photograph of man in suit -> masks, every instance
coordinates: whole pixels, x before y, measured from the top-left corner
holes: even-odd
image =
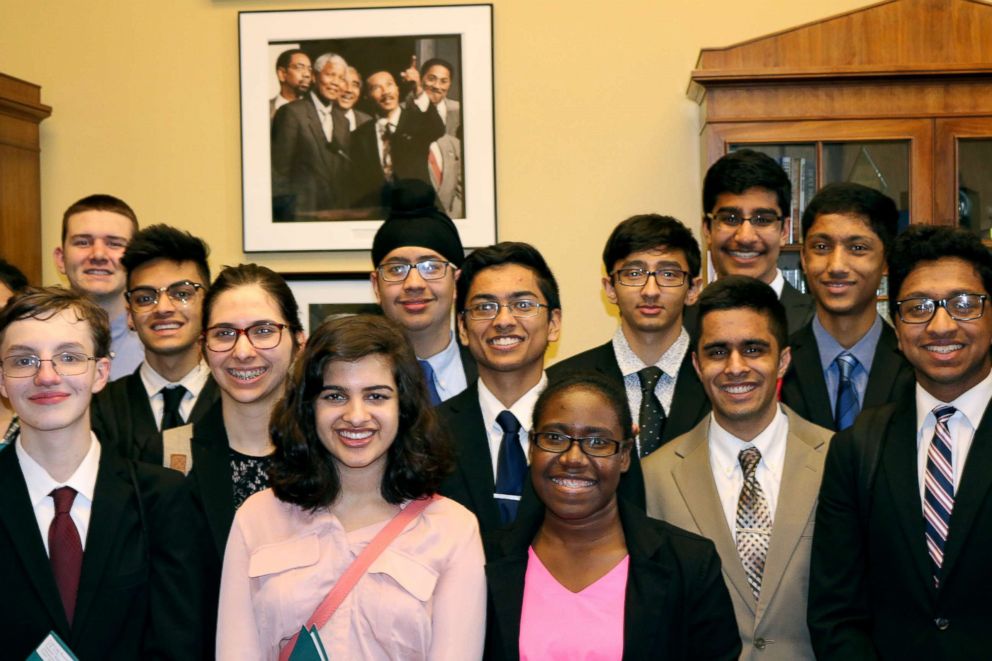
[[[277,110],[288,103],[304,97],[310,88],[312,77],[311,60],[304,50],[296,49],[290,49],[283,52],[278,56],[275,69],[280,88],[279,93],[269,101],[270,119],[274,117]]]
[[[877,311],[876,293],[886,270],[886,258],[897,233],[898,212],[894,201],[876,190],[854,183],[829,184],[819,191],[804,211],[802,221],[802,266],[817,309],[813,319],[790,338],[792,363],[782,383],[781,400],[801,416],[821,426],[834,430],[847,429],[860,411],[892,401],[913,382],[912,370],[898,349],[895,333]]]
[[[836,435],[826,461],[813,537],[808,622],[814,647],[820,659],[984,659],[992,645],[992,563],[992,470],[992,416],[988,413],[992,392],[992,316],[987,308],[992,287],[992,256],[975,233],[954,227],[915,225],[899,236],[889,257],[890,313],[902,352],[914,369],[916,384],[893,403],[862,412],[854,426]]]
[[[770,286],[751,277],[730,275],[706,287],[699,299],[700,329],[693,346],[693,361],[713,411],[693,429],[643,460],[648,514],[709,538],[716,544],[744,646],[743,659],[814,659],[805,620],[807,581],[811,541],[808,533],[814,517],[816,497],[831,432],[806,421],[776,401],[776,384],[790,363],[784,307]]]
[[[370,210],[373,216],[387,204],[392,186],[397,180],[416,179],[429,185],[428,156],[430,144],[444,134],[444,125],[435,107],[430,105],[424,112],[416,106],[404,106],[400,104],[401,93],[393,76],[388,70],[378,70],[368,76],[365,82],[366,95],[375,105],[376,119],[357,128],[352,136],[351,152],[354,207]]]
[[[324,53],[314,62],[314,79],[309,94],[280,108],[273,119],[271,130],[271,154],[273,217],[275,221],[318,220],[322,211],[348,209],[350,198],[348,186],[349,168],[350,125],[336,102],[343,88],[347,64],[343,57],[334,53]]]
[[[408,99],[417,105],[422,111],[426,111],[429,105],[435,108],[445,125],[445,133],[452,136],[461,136],[461,104],[448,96],[454,77],[454,68],[450,62],[441,58],[432,58],[426,61],[418,72],[415,56],[410,67],[400,75],[405,81],[413,83],[415,87]]]
[[[548,380],[544,372],[544,356],[550,342],[558,341],[561,327],[561,307],[557,282],[542,255],[531,245],[518,242],[504,242],[476,250],[464,260],[456,286],[459,338],[468,346],[478,366],[479,379],[460,394],[441,405],[438,410],[456,445],[457,468],[441,487],[442,494],[461,503],[476,515],[483,533],[514,522],[527,472],[528,433],[532,424],[533,406]]]
[[[21,420],[19,439],[0,453],[0,580],[4,593],[0,610],[4,658],[24,659],[54,631],[79,659],[200,658],[203,643],[199,527],[191,524],[193,509],[180,472],[126,460],[102,446],[90,428],[90,400],[109,381],[109,330],[106,312],[78,293],[57,287],[28,290],[11,300],[0,316],[0,389]]]
[[[98,436],[107,447],[114,447],[125,456],[159,464],[165,459],[161,432],[197,421],[219,398],[217,387],[201,355],[202,303],[211,279],[207,258],[209,249],[205,242],[191,234],[159,223],[138,231],[121,260],[127,274],[126,298],[130,323],[136,330],[145,348],[145,359],[133,373],[109,384],[93,401],[93,424]]]
[[[749,149],[741,149],[723,156],[710,167],[704,178],[702,228],[717,278],[730,274],[748,275],[768,284],[774,289],[785,307],[790,335],[802,327],[812,317],[814,306],[811,296],[800,292],[785,280],[778,266],[780,248],[787,240],[786,225],[791,208],[791,184],[787,174],[775,160],[765,154]],[[696,324],[696,310],[690,307],[687,311],[686,326],[692,332]]]
[[[695,426],[708,412],[709,406],[691,361],[690,338],[682,323],[683,307],[696,302],[701,287],[699,246],[691,231],[675,218],[653,214],[631,216],[616,226],[607,241],[603,251],[603,262],[606,274],[602,282],[607,299],[619,308],[620,325],[610,341],[553,365],[548,370],[549,379],[554,380],[576,371],[598,371],[625,390],[633,419],[638,422],[637,455],[642,457]]]
[[[401,210],[394,205],[391,214],[376,233],[372,246],[373,270],[370,275],[375,296],[386,316],[401,326],[424,371],[433,404],[438,404],[460,393],[477,378],[476,364],[468,348],[459,344],[452,329],[452,312],[455,296],[455,285],[464,256],[464,250],[454,222],[434,207],[429,195],[420,207]]]
[[[362,81],[360,74],[355,67],[349,66],[345,72],[344,85],[338,98],[337,103],[344,113],[349,124],[350,132],[372,119],[370,115],[354,107],[361,97]]]

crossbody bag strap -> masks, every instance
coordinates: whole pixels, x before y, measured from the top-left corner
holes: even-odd
[[[395,515],[354,560],[307,621],[305,628],[309,629],[314,625],[318,630],[322,628],[376,559],[406,527],[408,523],[414,519],[433,502],[442,497],[436,494],[432,497],[413,501]],[[296,643],[299,634],[297,633],[280,651],[280,661],[287,661]]]

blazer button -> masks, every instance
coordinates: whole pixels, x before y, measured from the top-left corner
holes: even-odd
[[[766,640],[761,637],[754,639],[753,643],[755,648],[759,650],[764,650],[766,647]]]
[[[948,629],[950,624],[949,619],[941,617],[934,620],[936,626],[938,630],[943,631]]]

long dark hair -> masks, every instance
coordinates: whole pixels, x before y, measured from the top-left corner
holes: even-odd
[[[275,447],[270,472],[270,484],[277,498],[312,511],[333,504],[342,487],[335,462],[317,435],[314,404],[323,386],[325,367],[333,361],[353,362],[370,355],[379,355],[389,361],[396,382],[399,402],[399,423],[396,437],[387,452],[386,466],[381,485],[382,497],[394,504],[435,494],[441,481],[454,467],[451,442],[431,406],[422,371],[412,350],[398,326],[381,316],[356,315],[330,319],[315,330],[296,359],[286,382],[284,396],[273,411],[269,430]]]

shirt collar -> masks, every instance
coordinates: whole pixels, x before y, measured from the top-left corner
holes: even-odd
[[[329,115],[332,113],[333,103],[329,103],[325,105],[316,92],[311,91],[310,96],[312,102],[319,114],[325,114]]]
[[[917,382],[915,390],[917,421],[916,430],[922,429],[929,415],[932,424],[936,424],[932,411],[939,405],[950,405],[957,409],[955,416],[964,415],[973,430],[977,428],[992,397],[992,371],[983,380],[951,402],[942,402],[929,393]]]
[[[482,414],[487,430],[497,425],[496,418],[503,410],[509,410],[517,419],[523,430],[529,432],[532,426],[533,410],[539,395],[547,385],[548,381],[546,373],[542,373],[540,381],[533,387],[521,396],[516,402],[507,409],[486,386],[482,379],[478,380],[479,400]]]
[[[822,370],[825,372],[834,362],[840,354],[846,352],[851,354],[855,357],[866,372],[870,372],[876,348],[882,332],[882,318],[877,314],[872,325],[866,333],[849,349],[844,348],[825,328],[820,321],[818,315],[813,315],[812,328],[819,352]]]
[[[90,445],[84,458],[72,475],[63,483],[58,482],[37,462],[24,450],[22,438],[18,438],[15,444],[15,451],[28,491],[32,506],[36,508],[44,498],[48,497],[54,489],[68,485],[89,501],[93,500],[101,453],[101,445],[92,431]]]
[[[395,128],[398,124],[401,112],[401,108],[396,108],[390,112],[387,116],[380,116],[377,120],[377,127],[382,128],[387,123],[391,124]]]
[[[771,423],[751,441],[743,441],[721,427],[711,412],[710,417],[709,444],[711,464],[715,469],[728,476],[740,468],[738,456],[741,450],[747,447],[755,447],[761,452],[761,461],[776,478],[781,478],[784,462],[788,429],[788,419],[779,405],[776,414]]]
[[[632,350],[622,328],[620,326],[614,335],[612,342],[619,369],[624,377],[634,374],[648,366]],[[683,328],[675,341],[654,365],[658,367],[667,375],[672,378],[676,377],[680,369],[690,343],[688,332]]]
[[[187,396],[197,397],[204,386],[210,373],[205,361],[201,359],[193,369],[176,382],[170,382],[158,373],[145,361],[140,365],[139,374],[146,392],[149,398],[158,395],[162,388],[179,385],[185,387],[188,392]]]
[[[782,271],[776,267],[776,273],[775,277],[771,283],[769,284],[775,292],[778,297],[781,298],[784,289],[785,281]]]

